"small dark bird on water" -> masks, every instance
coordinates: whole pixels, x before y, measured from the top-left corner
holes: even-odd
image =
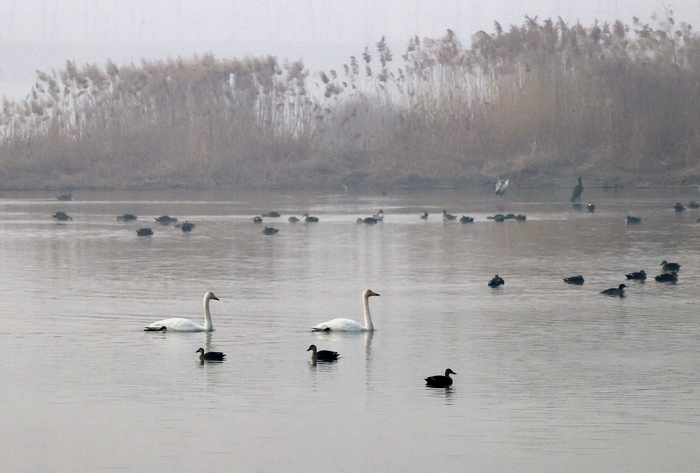
[[[53,214],[52,217],[60,221],[64,221],[73,220],[73,218],[65,213],[60,211]]]
[[[306,351],[312,351],[311,358],[313,363],[320,362],[332,362],[337,360],[340,354],[337,352],[326,350],[317,350],[317,346],[312,344]]]
[[[139,228],[141,229],[137,229],[136,232],[138,236],[148,236],[153,235],[153,232],[151,228]]]
[[[180,227],[180,229],[184,232],[190,232],[195,226],[195,224],[185,221]]]
[[[640,270],[641,271],[626,274],[626,278],[630,280],[645,280],[647,276],[644,270]]]
[[[296,223],[300,221],[297,217],[293,216],[292,216],[288,218],[288,221],[291,223]]]
[[[132,214],[122,214],[124,215],[117,216],[116,218],[117,220],[126,221],[130,221],[138,219],[136,218],[138,217]]]
[[[624,295],[624,288],[627,287],[625,284],[621,284],[616,288],[611,288],[601,291],[601,294],[604,294],[612,296],[618,296],[623,297]]]
[[[584,188],[582,184],[582,178],[578,176],[578,182],[574,187],[572,192],[572,196],[570,200],[572,202],[579,201]]]
[[[457,374],[449,368],[445,370],[445,376],[441,375],[431,376],[425,379],[427,386],[441,388],[446,387],[450,387],[453,383],[453,381],[449,374]]]
[[[692,201],[688,203],[688,208],[695,209],[696,209],[700,208],[700,203],[699,205],[696,201]]]
[[[254,223],[262,223],[263,220],[261,216],[255,216],[253,220]]]
[[[488,286],[493,287],[497,287],[501,285],[505,284],[505,282],[502,278],[497,275],[495,275],[495,277],[491,279],[488,283]]]
[[[264,227],[262,233],[266,235],[272,235],[276,234],[279,230],[275,228],[271,227]]]
[[[281,215],[279,213],[275,211],[272,211],[262,215],[263,217],[276,218],[281,217]]]
[[[641,218],[627,215],[625,219],[626,224],[630,225],[637,224],[641,223]]]
[[[219,362],[224,361],[226,355],[221,352],[205,352],[203,348],[199,348],[195,353],[200,353],[200,362],[204,363],[205,362]]]
[[[463,215],[459,220],[462,223],[473,223],[475,218],[467,216]]]
[[[305,219],[306,224],[307,223],[319,222],[319,218],[314,216],[311,216],[307,213],[306,213],[303,215]]]
[[[685,207],[679,202],[678,202],[674,204],[674,208],[675,212],[680,212],[678,213],[685,211]]]
[[[169,224],[177,222],[178,220],[177,218],[168,216],[169,215],[164,215],[162,216],[154,218],[157,222],[163,225],[169,225]]]
[[[569,284],[580,285],[584,284],[584,279],[582,275],[576,275],[578,276],[568,277],[563,279],[563,281]]]
[[[426,220],[427,220],[429,215],[427,211],[424,211],[421,215],[420,213],[420,218]]]
[[[590,213],[594,213],[595,211],[595,209],[596,205],[590,202],[587,205],[587,209]]]
[[[662,269],[664,272],[675,271],[679,271],[681,266],[680,264],[671,262],[667,262],[666,260],[663,260],[661,264]]]
[[[655,280],[658,282],[677,282],[678,280],[677,272],[673,271],[672,272],[668,272],[655,276]]]
[[[444,210],[443,209],[442,216],[443,221],[451,221],[456,219],[456,216],[448,213],[446,212],[448,211]]]
[[[523,222],[521,221],[526,221],[527,216],[523,214],[519,214],[515,216],[515,220],[518,221]]]

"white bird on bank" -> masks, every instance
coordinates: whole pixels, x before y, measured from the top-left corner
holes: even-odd
[[[199,332],[203,331],[210,332],[214,330],[211,319],[209,307],[209,302],[211,299],[216,300],[220,300],[211,292],[207,292],[205,295],[203,300],[204,304],[205,322],[204,326],[201,326],[188,319],[182,318],[171,318],[158,321],[151,324],[143,329],[146,331],[159,331],[163,330],[170,331],[195,332]]]
[[[364,318],[365,324],[364,326],[353,320],[345,318],[338,318],[319,324],[311,329],[314,331],[350,331],[354,332],[365,331],[374,331],[374,327],[371,319],[368,298],[372,296],[379,296],[381,295],[369,289],[368,289],[363,292]]]
[[[503,195],[505,192],[509,184],[509,179],[504,179],[506,180],[498,180],[495,185],[495,193],[498,195]]]

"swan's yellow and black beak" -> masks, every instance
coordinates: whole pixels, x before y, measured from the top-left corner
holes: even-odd
[[[369,290],[369,292],[368,296],[379,296],[381,295],[373,291]]]
[[[211,298],[211,299],[218,300],[220,299],[212,293]]]

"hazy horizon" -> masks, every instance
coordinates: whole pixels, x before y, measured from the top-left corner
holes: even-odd
[[[361,0],[352,4],[334,1],[307,0],[303,2],[284,0],[266,0],[263,8],[238,0],[227,2],[216,0],[166,2],[162,0],[153,0],[145,2],[108,0],[52,0],[0,0],[0,42],[3,52],[0,62],[0,94],[13,99],[23,98],[30,90],[36,71],[62,68],[66,60],[103,65],[109,59],[119,64],[212,52],[216,57],[239,57],[269,54],[282,59],[301,59],[312,72],[327,68],[339,68],[352,55],[359,55],[366,45],[372,47],[384,35],[396,54],[400,54],[410,37],[441,37],[448,28],[454,30],[463,43],[468,44],[472,35],[479,30],[493,32],[495,20],[506,28],[512,24],[523,24],[526,15],[542,19],[562,17],[568,24],[590,25],[597,19],[602,22],[619,19],[630,25],[634,15],[647,24],[655,13],[661,19],[672,9],[676,21],[700,25],[700,3],[688,1],[672,5],[655,1],[635,2],[631,0],[597,1],[587,4],[561,0],[528,0],[515,6],[504,0],[497,0],[487,5],[449,0],[428,2],[424,0],[396,1],[384,4],[375,0]]]

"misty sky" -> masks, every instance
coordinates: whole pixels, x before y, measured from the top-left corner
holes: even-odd
[[[561,17],[570,24],[580,21],[586,27],[597,18],[602,21],[619,19],[631,24],[632,15],[650,23],[652,14],[663,16],[670,7],[677,21],[685,21],[700,29],[700,0],[692,0],[670,3],[652,0],[524,0],[516,2],[504,0],[473,1],[451,0],[258,0],[0,0],[0,94],[20,99],[28,92],[37,70],[61,68],[67,59],[75,60],[79,65],[89,62],[104,64],[108,58],[120,63],[138,62],[141,58],[154,59],[211,52],[220,57],[271,54],[280,58],[303,59],[311,70],[340,67],[351,55],[359,55],[365,45],[374,45],[384,34],[398,54],[412,35],[439,37],[449,28],[455,30],[464,44],[468,44],[471,34],[482,29],[491,34],[495,19],[505,26],[523,23],[525,14],[541,19]]]

